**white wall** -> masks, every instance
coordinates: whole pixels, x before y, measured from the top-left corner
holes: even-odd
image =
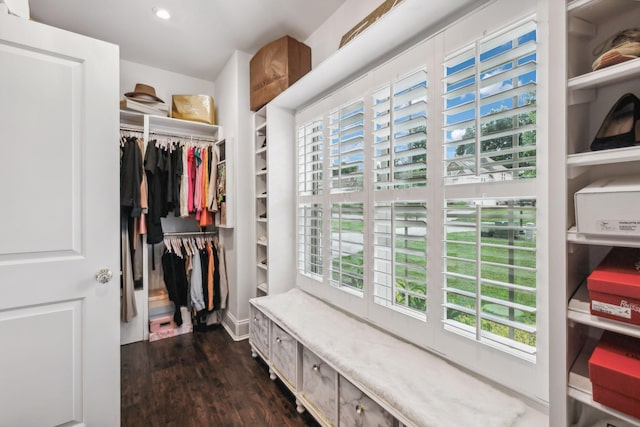
[[[311,47],[312,55],[312,68],[323,61],[338,49],[342,36],[374,10],[382,3],[382,0],[348,0],[340,7],[317,29],[303,42]]]
[[[228,307],[223,321],[228,331],[237,339],[248,334],[249,305],[247,300],[254,296],[255,285],[254,268],[248,268],[247,262],[254,247],[251,231],[253,215],[251,162],[253,157],[251,142],[252,114],[249,108],[249,67],[250,55],[236,50],[219,75],[215,83],[216,91],[214,96],[218,109],[218,122],[224,129],[225,137],[228,141],[232,139],[235,150],[235,160],[234,177],[235,187],[233,191],[235,207],[234,229],[221,231],[226,251],[228,275],[230,286]]]
[[[180,74],[132,62],[124,60],[120,60],[120,99],[122,99],[124,93],[133,91],[136,83],[142,83],[155,87],[156,95],[160,98],[167,104],[171,104],[171,96],[174,94],[192,94],[213,95],[215,91],[215,87],[214,82],[195,78]]]

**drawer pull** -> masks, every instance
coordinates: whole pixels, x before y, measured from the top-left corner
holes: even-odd
[[[320,369],[320,364],[314,364],[312,368],[314,371],[318,372]]]
[[[258,322],[259,321],[258,317],[254,317],[254,322]]]
[[[355,410],[357,414],[362,415],[364,412],[364,408],[362,404],[356,404],[355,406]]]
[[[275,339],[277,343],[281,343],[282,341],[283,340],[279,337],[275,337],[277,338]]]

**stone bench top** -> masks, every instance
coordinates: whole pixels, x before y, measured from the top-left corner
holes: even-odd
[[[293,335],[296,339],[336,369],[348,379],[361,387],[367,394],[371,393],[418,426],[425,427],[507,427],[521,424],[518,419],[527,411],[527,406],[520,400],[507,394],[450,364],[443,359],[354,318],[295,287],[286,293],[251,299],[251,303],[262,311]]]

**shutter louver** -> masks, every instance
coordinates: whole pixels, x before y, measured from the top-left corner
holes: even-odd
[[[360,100],[331,113],[329,117],[330,159],[330,173],[331,193],[362,191],[364,175],[364,102]]]
[[[373,94],[373,107],[374,180],[376,185],[376,190],[397,189],[426,186],[426,153],[427,87],[426,74],[425,70],[420,70],[378,91]]]
[[[300,126],[298,130],[298,191],[301,196],[322,195],[323,165],[323,128],[321,120],[316,120],[304,126]]]
[[[331,207],[331,284],[340,287],[345,286],[352,289],[361,291],[363,287],[364,273],[364,207],[362,203],[334,203]]]
[[[300,273],[318,280],[322,280],[323,268],[323,240],[322,227],[323,221],[321,204],[305,204],[299,206],[298,229],[298,270]]]
[[[394,306],[411,309],[422,313],[426,312],[426,204],[422,202],[407,201],[409,202],[381,202],[375,204],[374,227],[374,301],[378,304],[388,307]]]
[[[531,354],[535,354],[536,340],[536,211],[534,200],[514,200],[484,199],[481,201],[447,201],[445,212],[445,305],[445,321],[447,325],[475,335],[478,340],[489,340]]]
[[[500,181],[536,177],[536,25],[533,20],[508,31],[481,41],[472,49],[453,55],[445,61],[444,96],[445,100],[444,153],[445,163],[444,168],[445,182],[449,184],[475,182]]]

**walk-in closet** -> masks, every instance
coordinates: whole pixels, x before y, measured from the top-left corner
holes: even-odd
[[[116,0],[103,3],[79,0],[0,0],[0,269],[0,427],[71,426],[137,426],[640,427],[640,31],[639,0],[220,0]]]

